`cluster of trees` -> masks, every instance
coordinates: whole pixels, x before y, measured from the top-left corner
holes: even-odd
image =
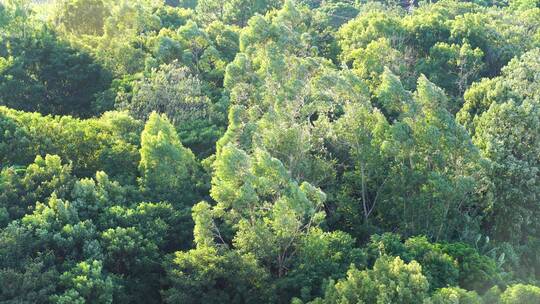
[[[329,303],[540,304],[540,82],[540,2],[533,0],[483,1],[442,0],[431,4],[408,1],[295,0],[122,0],[69,0],[47,1],[7,0],[0,2],[0,303]]]

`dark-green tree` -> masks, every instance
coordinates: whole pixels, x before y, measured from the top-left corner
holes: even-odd
[[[88,117],[97,114],[106,109],[100,109],[96,101],[99,95],[107,89],[111,80],[109,72],[101,67],[91,56],[82,51],[72,48],[57,38],[55,33],[46,28],[37,29],[24,37],[8,37],[4,45],[7,46],[0,55],[0,104],[19,110],[40,112],[44,114],[56,114]]]

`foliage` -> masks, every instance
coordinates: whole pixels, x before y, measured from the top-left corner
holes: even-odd
[[[436,304],[456,303],[465,304],[479,304],[483,303],[481,298],[473,291],[467,291],[463,289],[459,288],[451,287],[453,288],[443,288],[435,292],[431,299],[431,303]]]
[[[95,98],[104,91],[110,83],[110,74],[84,52],[73,48],[60,40],[49,30],[45,28],[38,30],[27,37],[7,39],[3,44],[7,46],[0,55],[0,104],[19,110],[40,112],[44,114],[50,114],[71,115],[85,117],[97,114],[98,105]]]
[[[267,274],[258,265],[253,256],[239,254],[233,251],[221,253],[213,247],[202,246],[187,252],[178,252],[167,267],[172,288],[166,291],[166,303],[186,302],[193,303],[242,303],[267,301],[271,290],[265,290]]]
[[[347,272],[347,279],[340,280],[336,283],[331,282],[325,294],[324,298],[316,300],[312,303],[417,303],[422,302],[427,293],[428,285],[428,281],[422,274],[421,267],[418,263],[414,262],[407,264],[403,262],[400,258],[381,257],[376,262],[372,270],[367,270],[361,271],[353,267]]]
[[[518,303],[522,303],[526,304],[531,303],[536,303],[540,298],[540,288],[534,286],[519,284],[511,286],[503,292],[501,296],[501,303],[505,304]]]
[[[139,164],[139,170],[141,174],[140,183],[141,189],[147,198],[154,201],[165,201],[189,204],[193,191],[190,181],[191,176],[195,168],[195,160],[191,151],[183,147],[174,128],[165,115],[160,115],[154,112],[150,116],[141,135],[141,160]]]
[[[183,140],[187,140],[186,145],[197,152],[208,155],[221,133],[219,112],[209,99],[202,91],[202,85],[200,80],[190,72],[188,68],[179,66],[175,61],[169,65],[163,65],[158,69],[153,70],[148,78],[144,78],[135,84],[129,100],[121,100],[129,98],[120,98],[119,108],[128,110],[133,117],[146,121],[154,111],[166,115],[179,132]]]
[[[1,130],[0,159],[3,166],[14,165],[26,165],[32,162],[37,155],[53,154],[59,156],[66,162],[72,162],[73,173],[78,176],[92,176],[97,171],[102,170],[115,177],[124,180],[133,180],[136,174],[137,163],[140,157],[137,148],[140,142],[139,135],[142,129],[142,124],[124,113],[113,112],[105,114],[100,118],[81,120],[67,116],[43,116],[39,114],[15,111],[4,107],[0,108]],[[17,150],[19,153],[10,153]]]
[[[540,137],[540,9],[538,0],[485,1],[309,0],[60,0],[0,0],[0,303],[335,303],[514,304],[540,303],[539,173]]]
[[[59,24],[65,28],[63,29],[70,33],[78,35],[102,35],[103,33],[105,18],[109,15],[105,3],[101,0],[77,0],[75,1],[61,1],[60,7],[55,17],[56,17],[55,23]]]
[[[4,209],[7,213],[8,217],[5,221],[6,226],[9,221],[21,218],[26,214],[31,212],[36,202],[44,201],[53,193],[60,197],[67,197],[73,185],[74,179],[71,173],[72,167],[69,165],[62,164],[60,157],[53,155],[48,155],[44,158],[38,155],[33,164],[30,164],[27,168],[19,170],[13,167],[4,168],[0,174],[0,189],[2,189],[0,196],[0,208]]]

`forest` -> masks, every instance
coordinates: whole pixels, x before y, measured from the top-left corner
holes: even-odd
[[[0,304],[202,303],[349,304],[540,304],[540,0],[39,0],[0,0]]]

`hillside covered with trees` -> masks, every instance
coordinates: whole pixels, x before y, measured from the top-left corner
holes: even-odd
[[[540,0],[445,0],[429,2],[409,0],[0,0],[0,304],[49,303],[68,304],[103,303],[448,304],[540,304]]]

